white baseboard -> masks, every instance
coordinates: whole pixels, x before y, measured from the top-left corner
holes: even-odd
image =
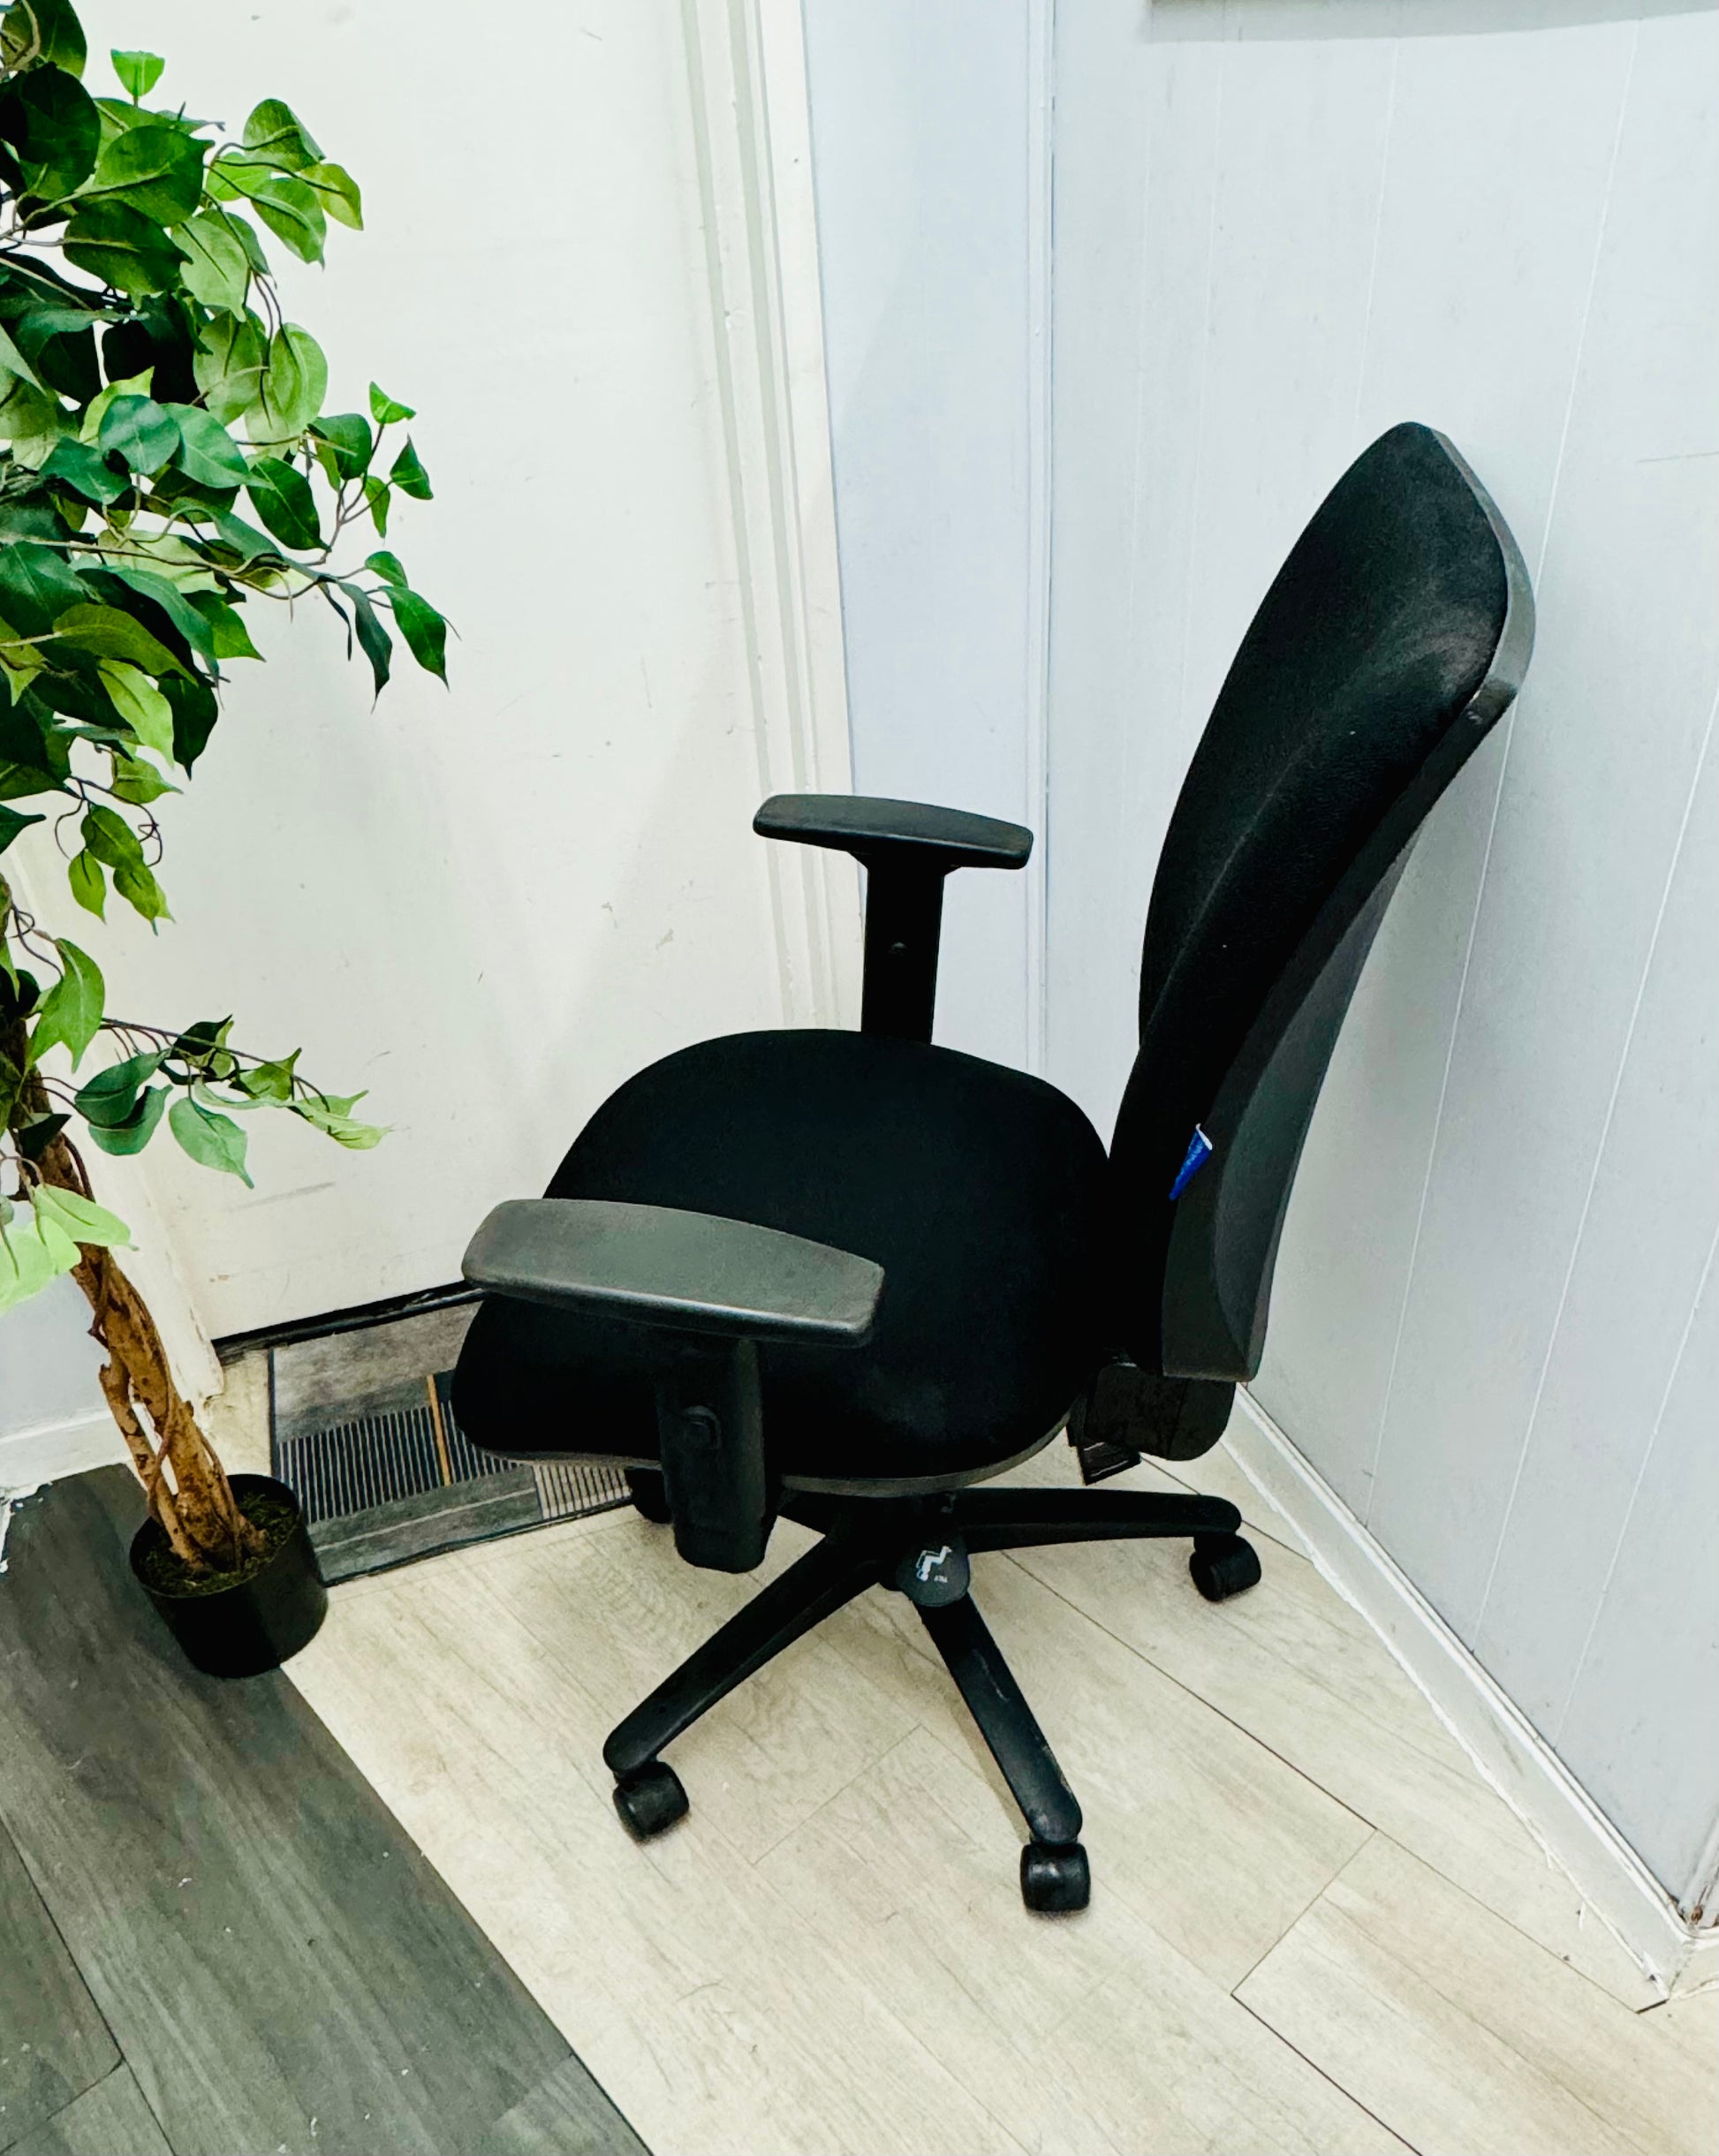
[[[128,1463],[127,1451],[110,1415],[103,1409],[100,1412],[0,1435],[0,1492],[21,1490],[96,1466]]]
[[[1664,1889],[1531,1724],[1379,1544],[1245,1388],[1226,1434],[1226,1445],[1248,1479],[1287,1517],[1319,1571],[1373,1626],[1473,1760],[1626,1949],[1668,1993],[1683,1993],[1719,1981],[1719,1931],[1691,1927]]]

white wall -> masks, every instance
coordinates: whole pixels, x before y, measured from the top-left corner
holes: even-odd
[[[1137,942],[1161,836],[1207,710],[1251,611],[1297,531],[1350,458],[1391,422],[1412,416],[1445,428],[1478,468],[1521,541],[1539,594],[1540,640],[1526,695],[1432,818],[1367,967],[1309,1139],[1284,1238],[1259,1397],[1518,1703],[1673,1894],[1689,1899],[1719,1811],[1719,1587],[1714,1247],[1719,1226],[1719,839],[1712,739],[1719,645],[1715,608],[1719,21],[1710,9],[1510,3],[1083,0],[1059,11],[1056,57],[1056,313],[1051,754],[1050,1071],[1109,1126],[1132,1051]]]
[[[184,804],[166,805],[164,882],[178,919],[153,939],[127,922],[76,930],[108,968],[120,1009],[174,1021],[236,1011],[243,1040],[271,1052],[303,1044],[306,1070],[334,1089],[370,1088],[365,1111],[395,1128],[378,1152],[352,1155],[282,1118],[252,1123],[255,1192],[193,1168],[160,1140],[145,1160],[201,1320],[216,1335],[449,1280],[473,1226],[499,1196],[536,1191],[595,1103],[641,1063],[693,1039],[807,1014],[784,989],[765,848],[748,823],[768,779],[736,542],[734,481],[715,319],[721,269],[708,248],[685,28],[699,11],[530,0],[480,21],[467,7],[390,0],[312,11],[269,0],[235,11],[164,0],[148,10],[95,0],[83,10],[94,50],[147,42],[169,56],[161,93],[238,124],[256,97],[282,95],[364,185],[367,232],[332,231],[326,272],[286,269],[288,304],[331,354],[333,409],[360,406],[371,374],[421,412],[413,429],[438,498],[402,511],[389,542],[456,624],[450,693],[405,663],[373,715],[363,667],[345,662],[331,620],[266,624],[267,669],[236,668],[228,714]]]
[[[946,804],[1025,823],[1043,840],[1044,431],[1049,383],[1046,343],[1048,0],[803,0],[855,786],[861,791]],[[1038,1065],[1043,857],[1020,875],[967,872],[949,881],[935,1030],[938,1041],[1018,1065]]]

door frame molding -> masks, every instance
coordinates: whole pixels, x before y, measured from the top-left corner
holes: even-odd
[[[851,791],[852,771],[805,55],[799,0],[681,0],[716,382],[725,441],[735,558],[761,791]],[[852,1026],[859,1010],[861,916],[858,868],[844,854],[775,844],[766,850],[786,1025]]]

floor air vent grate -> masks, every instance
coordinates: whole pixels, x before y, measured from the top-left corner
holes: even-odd
[[[577,1457],[546,1463],[513,1462],[478,1451],[460,1430],[451,1403],[451,1372],[474,1306],[466,1304],[271,1349],[269,1353],[273,1471],[300,1496],[324,1576],[329,1582],[386,1568],[445,1549],[624,1505],[629,1497],[621,1471]]]

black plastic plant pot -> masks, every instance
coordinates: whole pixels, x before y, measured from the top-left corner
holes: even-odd
[[[264,1493],[292,1507],[294,1524],[259,1570],[234,1585],[201,1591],[172,1592],[152,1581],[145,1566],[167,1547],[164,1530],[153,1519],[146,1521],[132,1541],[130,1557],[133,1574],[191,1663],[202,1673],[223,1678],[250,1677],[277,1667],[313,1639],[326,1615],[328,1599],[300,1506],[287,1487],[267,1476],[237,1473],[230,1478],[236,1497]]]

